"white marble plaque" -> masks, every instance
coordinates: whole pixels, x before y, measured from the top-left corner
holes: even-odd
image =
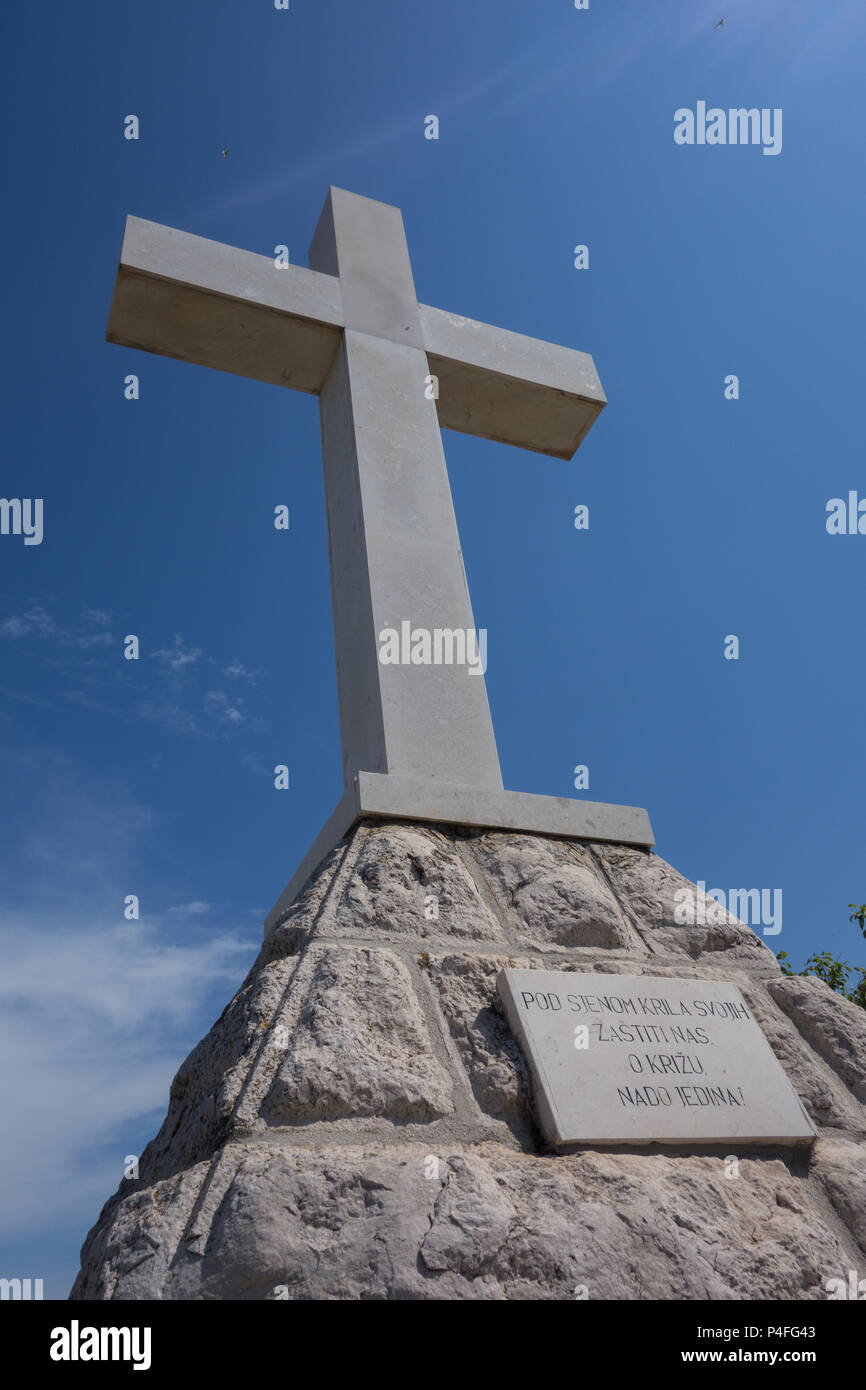
[[[736,985],[725,981],[506,969],[499,974],[498,988],[512,1029],[531,1069],[540,1125],[548,1141],[557,1147],[577,1143],[810,1143],[817,1135],[802,1105]]]

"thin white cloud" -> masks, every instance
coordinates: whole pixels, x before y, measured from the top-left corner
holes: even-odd
[[[205,705],[209,712],[218,716],[223,722],[240,723],[244,722],[246,716],[239,710],[239,705],[243,703],[242,697],[230,698],[222,691],[208,691],[205,698]]]
[[[100,701],[96,700],[86,692],[79,690],[74,689],[70,690],[64,690],[60,692],[62,698],[69,702],[100,713],[114,713],[111,707]]]
[[[215,985],[222,1001],[237,987],[255,947],[251,938],[228,930],[189,945],[164,942],[155,921],[97,927],[79,917],[45,930],[43,915],[12,914],[0,930],[4,969],[0,987],[0,1050],[9,1063],[0,1076],[0,1107],[7,1121],[0,1143],[3,1177],[0,1187],[0,1225],[7,1238],[79,1219],[89,1224],[122,1175],[122,1159],[129,1150],[128,1133],[153,1112],[155,1134],[167,1103],[168,1085],[183,1055],[197,1039],[190,1036],[190,1023],[198,1017],[198,1033],[206,1026],[199,1010]],[[109,1186],[95,1191],[86,1156],[105,1143],[116,1146],[115,1172]]]
[[[259,672],[253,672],[246,669],[241,662],[235,659],[224,670],[224,674],[233,679],[245,679],[254,684]]]
[[[120,641],[107,628],[112,615],[102,608],[86,608],[80,616],[86,627],[60,622],[41,601],[35,600],[22,610],[0,621],[0,638],[18,642],[33,641],[42,644],[41,663],[60,677],[62,685],[37,696],[24,690],[0,687],[0,694],[16,701],[50,708],[59,701],[124,720],[139,719],[175,733],[207,738],[218,737],[212,724],[200,720],[201,708],[220,726],[244,726],[254,733],[264,732],[263,720],[247,715],[244,697],[215,689],[192,694],[191,679],[198,670],[203,684],[208,669],[218,663],[176,633],[172,643],[152,652],[154,665],[143,662],[128,663],[120,659]],[[247,668],[237,657],[222,669],[229,679],[254,684],[259,673]],[[105,649],[115,646],[117,659],[113,663]],[[75,649],[83,655],[70,661],[68,649]]]
[[[16,640],[34,636],[40,638],[48,638],[56,635],[57,627],[53,619],[41,605],[33,603],[24,613],[11,616],[0,623],[0,635]]]
[[[179,635],[175,635],[173,648],[167,648],[154,651],[153,655],[154,659],[166,661],[173,670],[180,670],[189,665],[195,663],[202,654],[202,648],[187,648]]]
[[[173,701],[159,700],[144,700],[135,707],[136,716],[148,722],[156,724],[175,732],[192,734],[203,737],[207,736],[192,714]]]
[[[7,1239],[22,1239],[37,1232],[78,1227],[82,1236],[120,1180],[124,1155],[133,1151],[133,1135],[155,1134],[164,1115],[171,1077],[241,981],[257,949],[260,932],[248,924],[203,929],[207,903],[193,899],[159,915],[148,911],[148,904],[166,897],[159,884],[150,882],[140,851],[151,823],[150,810],[134,800],[120,783],[97,777],[69,759],[41,756],[38,749],[21,752],[5,749],[0,814],[9,829],[0,846],[0,1048],[6,1063],[0,1074],[0,1228]],[[124,900],[130,892],[140,895],[142,920],[124,920]]]
[[[8,698],[18,702],[45,708],[50,708],[51,702],[38,696],[34,696],[29,692],[11,689],[6,687],[0,687],[0,692]]]
[[[241,760],[241,765],[256,775],[265,776],[273,775],[273,770],[265,766],[258,754],[254,753],[245,753]]]
[[[23,613],[11,615],[0,623],[0,636],[14,640],[32,639],[51,641],[56,647],[86,649],[96,646],[110,646],[116,640],[110,632],[85,631],[77,625],[60,624],[40,602],[33,602]],[[89,610],[81,616],[87,621],[103,624],[110,621],[110,616],[99,610]]]

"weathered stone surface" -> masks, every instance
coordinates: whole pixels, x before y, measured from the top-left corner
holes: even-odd
[[[103,1300],[120,1299],[161,1299],[171,1281],[171,1266],[177,1252],[195,1249],[197,1242],[184,1240],[202,1185],[213,1165],[208,1162],[201,1162],[152,1186],[142,1186],[126,1197],[122,1189],[104,1206],[99,1221],[88,1236],[82,1250],[82,1269],[70,1294],[71,1299]]]
[[[348,847],[347,841],[342,841],[330,852],[270,933],[266,935],[263,948],[267,959],[275,959],[287,954],[293,954],[314,926]]]
[[[866,1101],[866,1012],[833,992],[824,982],[812,976],[793,976],[771,981],[768,987],[774,999],[797,1026],[801,1033],[842,1077],[860,1101]]]
[[[166,1122],[141,1159],[141,1179],[122,1182],[86,1241],[75,1298],[186,1299],[573,1299],[589,1299],[822,1298],[830,1280],[863,1263],[866,1017],[814,979],[781,977],[772,953],[742,924],[680,925],[673,920],[674,892],[692,886],[656,857],[626,848],[570,844],[489,832],[467,840],[414,824],[362,827],[330,855],[270,938],[239,992],[175,1077]],[[820,1132],[814,1158],[741,1152],[737,1179],[725,1175],[730,1143],[708,1151],[638,1149],[549,1154],[537,1125],[526,1066],[495,992],[500,968],[551,969],[572,972],[730,981],[739,987]],[[423,913],[429,892],[438,900],[439,920]]]
[[[469,842],[473,853],[484,870],[500,902],[513,911],[519,941],[539,947],[560,946],[630,949],[641,952],[642,943],[626,922],[618,904],[586,849],[557,840],[517,834],[487,833]]]
[[[862,1128],[866,1118],[846,1093],[844,1086],[837,1083],[785,1017],[762,985],[750,984],[742,975],[738,981],[746,999],[773,1050],[794,1086],[814,1124],[840,1128]]]
[[[287,1043],[288,1049],[265,1102],[262,1115],[268,1124],[376,1115],[399,1120],[426,1121],[451,1111],[451,1081],[432,1053],[430,1039],[406,967],[390,950],[330,947],[318,951],[303,1008]]]
[[[490,1166],[452,1154],[447,1161],[447,1175],[436,1198],[431,1226],[420,1246],[420,1259],[427,1270],[436,1273],[452,1271],[471,1280],[479,1276],[496,1261],[500,1251],[507,1242],[512,1225],[518,1218],[518,1212],[500,1187]]]
[[[779,969],[773,954],[748,926],[740,922],[655,853],[618,846],[595,844],[592,849],[609,876],[617,896],[633,915],[640,936],[656,950],[697,960],[704,953],[725,953],[727,958],[762,963],[769,969]]]
[[[866,1255],[866,1166],[864,1146],[836,1138],[819,1140],[815,1148],[814,1159],[817,1176],[821,1179],[833,1205],[844,1223],[852,1232],[862,1250]]]
[[[442,958],[432,958],[427,971],[437,992],[439,1003],[479,1104],[486,1113],[504,1121],[520,1133],[530,1124],[530,1084],[526,1063],[506,1020],[496,989],[498,973],[509,961],[504,957],[478,957],[453,954]]]
[[[358,853],[334,913],[326,915],[321,931],[350,936],[377,934],[438,939],[457,938],[494,941],[502,938],[500,927],[484,903],[476,885],[449,838],[431,828],[412,825],[387,824],[361,828]]]
[[[158,1134],[145,1150],[138,1167],[143,1179],[152,1181],[187,1167],[212,1153],[225,1136],[229,1120],[255,1057],[275,1018],[298,961],[294,957],[261,964],[261,956],[242,986],[208,1034],[184,1062],[172,1082],[168,1113]]]
[[[801,1186],[780,1160],[742,1159],[737,1180],[727,1180],[722,1157],[585,1154],[550,1161],[488,1143],[471,1151],[448,1149],[439,1158],[437,1176],[423,1146],[375,1149],[332,1148],[308,1151],[259,1144],[231,1146],[206,1185],[204,1165],[153,1192],[139,1192],[114,1209],[110,1227],[89,1243],[74,1298],[261,1299],[617,1299],[805,1299],[825,1297],[824,1283],[846,1264],[848,1254],[802,1194]],[[208,1195],[195,1220],[196,1239],[189,1240],[187,1184]]]

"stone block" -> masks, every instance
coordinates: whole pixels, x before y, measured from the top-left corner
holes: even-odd
[[[310,949],[312,963],[304,1002],[293,1028],[286,1030],[286,1049],[263,1106],[263,1118],[271,1125],[365,1117],[380,1117],[403,1122],[427,1122],[453,1110],[451,1080],[433,1053],[430,1037],[406,966],[389,950],[330,946]]]
[[[537,947],[596,947],[644,952],[643,943],[627,923],[620,908],[587,849],[558,840],[526,835],[487,833],[467,842],[501,902],[512,914],[521,944]]]
[[[431,827],[384,824],[371,825],[357,838],[358,850],[333,913],[325,917],[321,930],[327,934],[365,936],[369,934],[439,940],[447,938],[493,942],[502,939],[500,926],[485,904],[474,881],[450,839]]]

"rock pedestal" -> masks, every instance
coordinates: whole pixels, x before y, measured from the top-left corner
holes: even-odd
[[[141,1158],[138,1181],[123,1181],[85,1242],[72,1299],[824,1299],[829,1281],[866,1266],[866,1014],[813,978],[785,978],[764,942],[649,851],[510,833],[445,831],[421,824],[366,822],[333,850],[271,933],[244,983],[213,1028],[181,1067],[172,1085],[167,1120]],[[734,981],[819,1131],[814,1148],[610,1146],[557,1155],[546,1147],[537,1127],[528,1073],[496,995],[497,975],[505,967]]]

